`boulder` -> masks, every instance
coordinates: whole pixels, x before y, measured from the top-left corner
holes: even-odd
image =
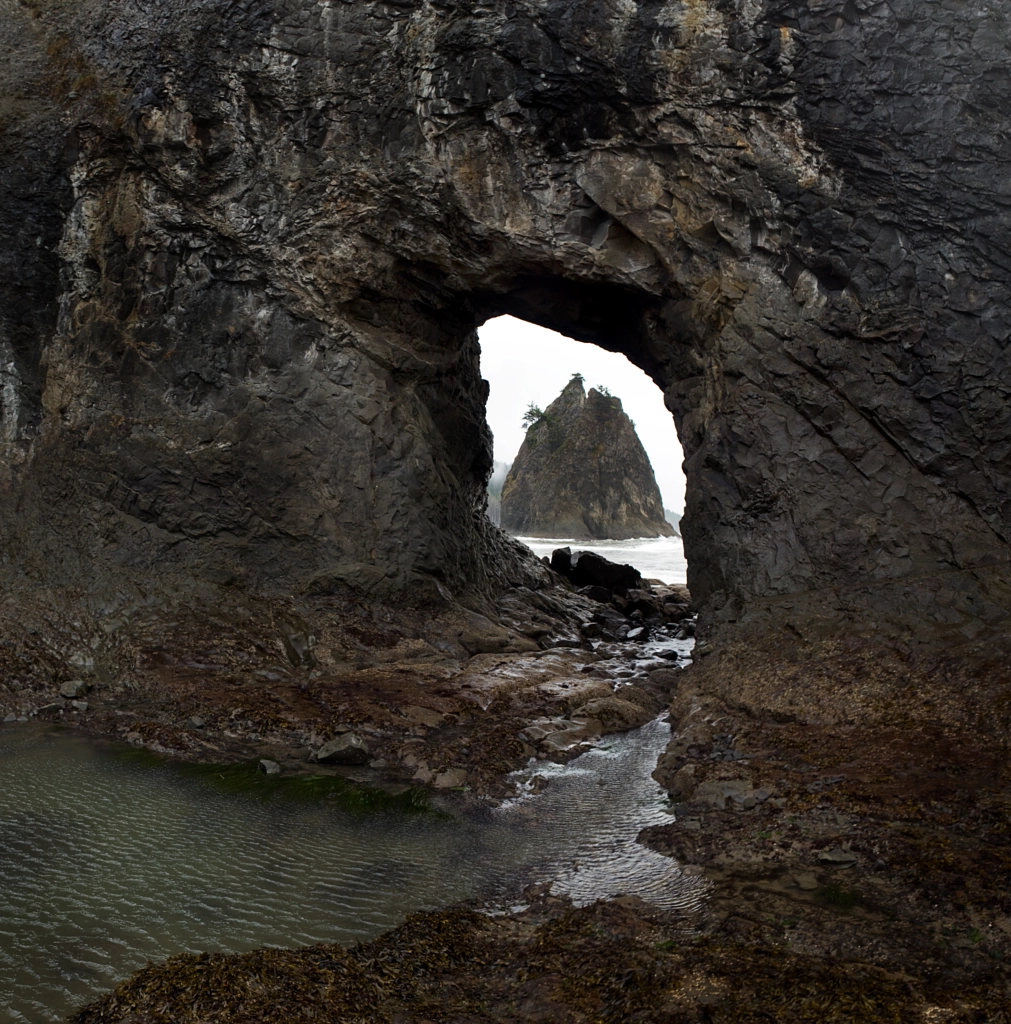
[[[640,588],[642,581],[641,574],[631,565],[615,563],[594,552],[582,550],[573,553],[569,548],[559,548],[552,553],[551,568],[568,579],[587,596],[599,601],[609,600],[618,594],[622,599],[630,588]],[[588,588],[593,588],[592,592],[586,592]]]
[[[617,691],[616,696],[637,706],[650,716],[654,716],[660,711],[661,703],[653,693],[636,685],[627,685]]]
[[[316,760],[320,763],[353,764],[365,764],[369,759],[369,750],[365,741],[353,733],[344,733],[322,745],[317,752]]]
[[[592,719],[600,722],[605,732],[620,732],[643,725],[652,718],[652,712],[631,701],[622,699],[619,695],[594,699],[579,707],[572,712],[573,717]]]

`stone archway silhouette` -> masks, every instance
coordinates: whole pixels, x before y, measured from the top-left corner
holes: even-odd
[[[1008,554],[1007,276],[998,234],[954,235],[942,211],[954,196],[977,222],[996,223],[999,159],[982,187],[957,158],[961,106],[939,105],[894,66],[887,87],[936,113],[932,132],[901,134],[871,105],[862,24],[779,5],[547,3],[477,12],[452,5],[320,5],[291,0],[272,8],[170,4],[154,22],[122,10],[106,16],[118,42],[104,47],[84,15],[68,23],[67,45],[94,69],[102,97],[62,98],[76,124],[70,133],[53,110],[32,124],[50,176],[14,175],[4,223],[36,215],[55,262],[28,265],[36,237],[11,229],[8,262],[35,276],[5,286],[3,550],[10,593],[60,594],[59,601],[121,609],[253,592],[271,602],[352,593],[392,608],[414,601],[481,598],[517,581],[544,586],[547,578],[484,522],[480,507],[490,461],[475,327],[505,312],[625,354],[662,387],[685,449],[689,496],[684,527],[691,586],[708,630],[763,628],[770,616],[890,627],[913,636],[1002,618]],[[1007,114],[988,103],[973,123],[976,146],[998,148]],[[910,18],[902,30],[926,41],[950,11]],[[951,55],[924,45],[918,58],[927,69]],[[955,68],[978,93],[974,64]]]

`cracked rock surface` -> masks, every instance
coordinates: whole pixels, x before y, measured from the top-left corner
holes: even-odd
[[[480,605],[508,585],[546,586],[546,574],[487,524],[482,512],[491,456],[475,328],[489,316],[508,311],[626,354],[662,386],[685,447],[689,492],[684,537],[704,629],[742,628],[788,612],[926,635],[939,623],[970,633],[1006,616],[1009,432],[1007,170],[1007,11],[939,3],[609,2],[315,4],[297,0],[157,4],[6,0],[0,14],[14,57],[2,74],[0,342],[2,381],[0,499],[6,588],[75,613],[99,614],[128,633],[150,607],[235,605],[248,593],[295,600],[316,616],[326,595],[352,593],[384,605],[459,599]]]

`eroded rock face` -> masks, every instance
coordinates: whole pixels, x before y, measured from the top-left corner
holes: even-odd
[[[930,631],[939,623],[967,631],[1006,615],[1009,513],[1007,136],[1009,103],[1007,12],[929,3],[644,2],[428,3],[182,2],[145,5],[44,2],[0,9],[0,27],[16,52],[3,76],[0,321],[3,570],[10,599],[39,594],[124,627],[138,608],[248,594],[304,604],[351,592],[388,604],[448,596],[485,601],[506,585],[544,586],[548,577],[482,515],[491,457],[475,328],[506,311],[626,354],[662,386],[686,451],[689,583],[705,624],[760,623],[764,612]]]
[[[568,383],[559,396],[530,427],[502,488],[502,527],[518,536],[624,539],[674,535],[674,530],[664,517],[661,497],[649,460],[619,399],[591,388],[588,396],[578,375]]]

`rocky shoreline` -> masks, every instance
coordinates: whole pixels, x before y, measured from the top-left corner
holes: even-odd
[[[676,651],[655,652],[656,640],[687,639],[695,632],[686,589],[643,581],[633,568],[611,578],[619,567],[587,552],[577,553],[579,590],[559,576],[555,590],[506,592],[496,610],[498,622],[460,608],[424,624],[413,636],[360,616],[336,636],[317,637],[271,623],[273,637],[249,628],[244,649],[234,642],[227,651],[205,645],[202,665],[178,657],[170,642],[128,653],[131,668],[100,671],[89,653],[48,674],[41,659],[8,665],[0,712],[6,722],[44,720],[100,738],[119,740],[167,757],[212,763],[266,760],[286,774],[339,773],[358,783],[388,787],[427,786],[493,802],[513,792],[503,777],[532,757],[568,760],[603,734],[642,725],[669,703],[679,669]],[[569,554],[556,551],[557,567]]]
[[[695,625],[686,593],[577,552],[558,550],[551,565],[568,583],[536,595],[539,619],[508,618],[510,607],[530,608],[532,594],[505,595],[497,611],[505,625],[457,630],[455,658],[425,649],[426,640],[402,639],[336,671],[310,659],[262,681],[198,686],[191,673],[149,671],[112,686],[93,675],[31,690],[37,718],[183,760],[223,763],[266,761],[282,775],[332,775],[393,792],[423,787],[459,809],[493,805],[516,791],[507,773],[537,760],[567,761],[607,734],[640,726],[669,706],[673,733],[654,775],[676,804],[672,824],[646,828],[639,841],[714,883],[701,912],[677,918],[632,898],[580,910],[538,891],[526,911],[489,922],[464,909],[418,917],[366,947],[184,958],[146,969],[75,1019],[80,1021],[301,1020],[305,1008],[291,992],[331,1000],[332,1020],[345,1020],[339,979],[315,961],[358,963],[372,946],[395,959],[422,934],[442,966],[435,972],[405,965],[398,995],[382,985],[355,989],[359,1020],[429,1021],[436,1008],[449,1020],[770,1020],[901,1020],[1001,1021],[1010,1011],[1011,903],[1004,884],[1011,870],[1004,719],[989,713],[1008,691],[1006,654],[995,641],[953,644],[948,659],[926,658],[902,642],[855,636],[842,640],[780,632],[717,646],[700,642],[694,664],[686,657]],[[180,972],[209,993],[201,1017],[165,992]],[[578,985],[544,962],[545,944],[581,964]],[[501,950],[497,957],[456,960],[447,925],[468,944]],[[634,977],[624,1003],[615,994],[616,978]],[[426,1010],[404,1008],[423,990]],[[472,1008],[478,990],[488,992],[481,1014]]]
[[[230,957],[177,958],[147,969],[74,1019],[80,1022],[302,1020],[308,1005],[324,1006],[322,1020],[605,1021],[1003,1021],[1011,1009],[1007,964],[1011,951],[1011,920],[1005,883],[1011,863],[1006,831],[1006,763],[968,730],[960,733],[912,724],[873,728],[765,720],[729,713],[705,692],[714,689],[715,668],[734,653],[718,652],[683,670],[653,669],[675,678],[672,741],[656,774],[679,802],[673,824],[646,829],[639,840],[714,883],[700,913],[672,916],[631,896],[578,909],[543,892],[529,892],[530,908],[498,919],[478,918],[467,908],[413,917],[401,928],[364,947],[258,952]],[[354,973],[395,961],[396,982],[374,978],[347,994]],[[529,725],[526,742],[547,754],[558,731],[532,736]],[[583,654],[564,648],[541,656],[551,663]],[[606,661],[581,661],[599,673]],[[656,684],[627,687],[649,694]],[[422,943],[428,951],[419,961],[413,955]]]
[[[718,646],[699,643],[695,664],[683,656],[695,627],[685,591],[621,575],[617,567],[562,550],[552,563],[570,582],[538,595],[543,622],[513,620],[504,641],[519,648],[457,657],[402,657],[405,641],[388,656],[329,675],[307,662],[286,678],[214,688],[161,672],[132,687],[68,680],[62,697],[37,692],[37,718],[186,760],[227,763],[267,760],[283,775],[327,774],[396,792],[422,786],[460,809],[494,804],[516,792],[508,773],[534,760],[567,761],[607,734],[640,726],[669,706],[673,733],[654,775],[676,803],[672,824],[646,828],[639,841],[714,883],[702,911],[678,918],[631,898],[579,910],[542,892],[530,893],[530,909],[491,922],[463,909],[413,917],[400,929],[356,950],[265,951],[230,957],[181,958],[144,970],[77,1021],[302,1020],[305,1008],[291,993],[330,1000],[331,1019],[411,1020],[500,1020],[729,1021],[886,1020],[1002,1021],[1010,1011],[1011,903],[1004,884],[1011,870],[1004,720],[988,713],[1008,691],[1006,653],[993,643],[955,643],[948,659],[924,658],[904,644],[867,636],[833,639],[779,633]],[[401,957],[420,935],[431,947],[440,969],[405,967],[396,992],[371,981],[355,991],[358,1018],[346,1016],[340,978],[316,963],[371,963],[375,956]],[[165,992],[180,972],[209,994],[201,1017]],[[579,963],[579,984],[544,961],[545,944]],[[453,944],[460,937],[499,954],[459,960]],[[615,994],[620,977],[633,978],[624,1003]],[[425,1009],[406,1009],[423,992]],[[498,608],[507,621],[510,594]]]

